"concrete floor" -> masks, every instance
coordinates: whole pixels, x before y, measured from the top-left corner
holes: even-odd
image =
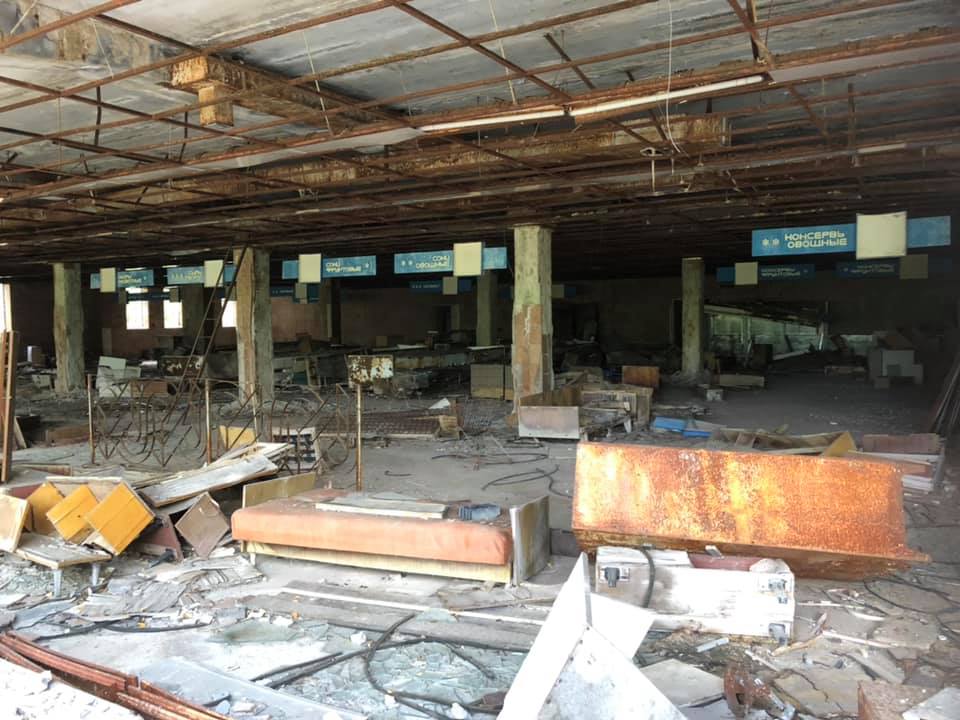
[[[365,489],[387,490],[429,499],[489,501],[507,505],[549,494],[552,527],[569,530],[576,450],[576,442],[518,442],[503,420],[510,403],[465,400],[466,437],[460,440],[414,440],[370,441],[364,445]],[[811,374],[772,375],[765,390],[727,391],[725,401],[707,404],[707,421],[734,427],[783,431],[793,434],[848,430],[858,437],[866,432],[906,433],[920,431],[937,388],[902,386],[877,391],[862,381]],[[310,626],[292,642],[236,647],[209,642],[209,628],[143,637],[100,632],[53,642],[55,649],[132,672],[168,657],[185,657],[240,677],[251,677],[274,666],[311,658],[344,640]],[[960,538],[957,496],[960,457],[950,452],[944,486],[937,493],[905,501],[911,546],[930,553],[937,562],[901,576],[912,584],[935,588],[946,609],[956,613],[960,599]],[[276,559],[264,559],[259,566],[265,577],[258,583],[204,593],[200,613],[231,605],[250,594],[264,595],[280,590],[292,580],[313,580],[337,588],[368,589],[409,598],[430,598],[452,581]],[[880,599],[867,598],[885,612],[884,629],[897,622],[932,631],[931,641],[920,650],[892,654],[869,648],[897,666],[897,676],[910,683],[938,686],[960,683],[960,645],[953,621],[928,612],[902,611]],[[797,590],[798,616],[795,639],[807,640],[823,609],[822,603],[839,590],[863,601],[867,596],[861,583],[799,581]],[[832,708],[837,716],[850,715],[850,690],[864,672],[860,666],[849,663],[815,682],[821,689],[834,682],[839,700],[808,698],[813,707]],[[659,637],[646,644],[640,658],[649,661],[666,656],[681,657],[721,674],[730,655],[696,656],[677,637]],[[860,644],[801,649],[776,659],[789,679],[808,670],[804,657],[817,657],[815,665],[868,651]],[[17,461],[88,463],[88,448],[79,446],[18,451]],[[855,620],[842,608],[830,608],[826,627],[866,638],[877,632],[875,623]],[[707,442],[638,431],[629,435],[615,434],[608,439],[617,442],[703,446]],[[437,399],[433,394],[415,399],[369,398],[367,409],[425,408]],[[551,586],[562,582],[568,575],[571,559],[555,556],[550,566],[533,582]],[[656,399],[664,404],[705,403],[688,388],[664,387]],[[352,456],[324,477],[337,487],[352,487],[355,467]],[[144,572],[146,560],[125,556],[113,562],[117,576]],[[307,682],[285,689],[308,697],[321,691]],[[380,710],[373,717],[398,718],[395,710]],[[908,590],[904,605],[921,605]],[[884,585],[888,599],[903,588]],[[807,696],[794,679],[788,690]],[[33,473],[18,473],[18,481],[28,481]],[[698,717],[724,717],[718,707],[713,714]]]

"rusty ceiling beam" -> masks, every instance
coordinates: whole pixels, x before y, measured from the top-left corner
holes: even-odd
[[[140,0],[108,0],[108,1],[73,14],[65,15],[59,19],[43,25],[39,25],[34,29],[10,36],[0,41],[0,53],[6,52],[9,48],[42,37],[46,34],[60,30],[81,21],[89,19],[110,11],[142,1]]]

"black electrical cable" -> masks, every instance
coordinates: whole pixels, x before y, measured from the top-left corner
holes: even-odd
[[[79,628],[55,635],[40,636],[32,638],[33,642],[53,640],[86,634],[99,629],[112,632],[137,634],[138,633],[155,633],[182,630],[186,630],[207,627],[211,623],[200,623],[185,625],[149,627],[134,627],[118,625],[124,618],[105,621],[95,621]]]
[[[479,465],[485,466],[521,464],[540,461],[548,458],[550,453],[520,452],[516,453],[483,454],[479,453],[474,454],[466,453],[449,453],[432,456],[430,460],[445,459],[456,459],[475,462]]]
[[[649,550],[645,547],[641,546],[640,549],[644,555],[648,563],[649,568],[648,583],[642,604],[642,608],[649,608],[652,598],[654,587],[656,571],[655,563]]]
[[[488,482],[482,486],[482,490],[486,490],[491,487],[511,486],[544,479],[548,479],[548,490],[552,493],[561,497],[572,498],[572,495],[553,488],[556,480],[554,476],[559,470],[559,466],[557,464],[553,470],[547,471],[540,468],[504,476]]]
[[[960,629],[952,626],[960,623],[960,619],[946,620],[940,616],[950,613],[954,613],[960,610],[960,603],[953,600],[947,592],[928,587],[920,586],[897,577],[873,577],[862,582],[868,592],[884,602],[900,609],[927,615],[932,615],[937,621],[942,629],[956,638],[960,640]],[[929,593],[939,598],[951,606],[950,608],[936,612],[906,605],[889,599],[875,589],[870,585],[884,582],[896,585],[901,585],[911,589]]]

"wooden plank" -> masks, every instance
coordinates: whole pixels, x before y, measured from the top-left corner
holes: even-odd
[[[19,334],[12,331],[4,331],[0,337],[0,434],[0,483],[8,483],[12,468],[12,454],[14,443],[15,401],[17,357],[17,349]]]
[[[256,454],[221,464],[217,463],[202,469],[179,474],[171,478],[141,490],[141,494],[155,507],[162,507],[207,492],[211,492],[233,486],[249,480],[270,476],[277,472],[277,467],[263,455]]]
[[[622,380],[624,384],[646,387],[655,389],[660,387],[660,368],[657,366],[646,366],[624,365],[622,368]]]
[[[220,509],[219,504],[214,501],[209,493],[203,493],[191,509],[186,512],[175,525],[176,529],[184,539],[190,543],[197,555],[206,559],[216,547],[218,543],[230,529],[230,525]]]
[[[395,572],[428,575],[466,579],[505,584],[509,583],[512,575],[512,563],[501,565],[494,565],[400,557],[396,556],[303,548],[247,541],[243,544],[245,552],[341,565],[389,570]]]
[[[175,561],[183,561],[183,554],[181,545],[169,515],[161,512],[157,514],[159,521],[159,526],[142,533],[133,546],[136,551],[155,556],[161,556],[168,550],[173,551]]]
[[[406,610],[391,610],[386,608],[308,599],[301,595],[282,592],[274,596],[256,596],[243,598],[244,605],[249,608],[266,610],[272,613],[298,613],[302,618],[322,620],[330,624],[381,633],[408,614]],[[532,645],[538,628],[534,626],[508,625],[502,622],[448,622],[413,619],[403,625],[403,633],[413,635],[421,635],[427,638],[465,644],[475,643],[493,645],[507,650],[526,652]]]
[[[9,495],[0,495],[0,550],[7,552],[13,552],[18,546],[29,512],[30,507],[28,501]]]
[[[86,515],[97,505],[98,501],[91,489],[85,485],[77,488],[47,512],[47,518],[54,526],[61,537],[69,542],[82,543],[95,531],[86,520]]]
[[[31,530],[37,534],[46,535],[56,534],[56,529],[47,517],[47,513],[55,506],[64,499],[64,495],[60,493],[53,484],[46,482],[31,493],[26,499],[30,506]]]
[[[15,553],[20,557],[50,569],[57,570],[74,565],[104,562],[111,559],[110,554],[103,551],[89,548],[79,545],[69,544],[59,539],[29,533],[23,535],[20,544]]]
[[[845,431],[838,436],[821,454],[826,457],[842,457],[856,450],[856,444],[851,434]]]
[[[441,503],[423,502],[411,499],[390,498],[358,493],[352,493],[345,496],[332,498],[321,502],[316,503],[316,509],[324,511],[385,516],[392,517],[405,517],[425,519],[442,519],[447,506]]]
[[[259,482],[245,484],[242,489],[242,508],[252,507],[274,499],[291,497],[315,488],[317,478],[315,473],[310,472],[296,475],[285,476]]]
[[[154,514],[146,505],[137,493],[125,483],[119,483],[112,492],[85,515],[86,522],[97,531],[87,540],[115,554],[122,553],[153,520]]]
[[[253,445],[257,440],[256,434],[252,428],[229,426],[220,425],[218,430],[221,447],[225,449],[231,449],[249,446]]]
[[[874,434],[864,434],[862,441],[862,449],[866,452],[901,453],[937,455],[942,448],[943,442],[939,435],[932,433],[916,433],[904,435]]]
[[[519,584],[545,568],[550,560],[549,496],[545,496],[509,509],[513,542],[513,584]]]
[[[715,384],[722,387],[733,388],[761,388],[765,387],[765,378],[761,375],[737,374],[718,374]]]
[[[73,444],[87,441],[89,438],[89,428],[87,424],[76,424],[74,425],[66,425],[48,429],[45,434],[45,440],[47,444],[54,445],[60,445]]]

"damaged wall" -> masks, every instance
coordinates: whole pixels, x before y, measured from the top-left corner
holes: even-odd
[[[33,345],[40,346],[48,357],[48,361],[52,366],[55,353],[53,335],[53,313],[54,299],[52,280],[19,280],[10,284],[12,327],[20,333],[20,361],[26,361],[27,346]],[[98,293],[83,289],[84,317],[84,343],[85,353],[88,358],[98,356],[101,344],[98,299]]]

